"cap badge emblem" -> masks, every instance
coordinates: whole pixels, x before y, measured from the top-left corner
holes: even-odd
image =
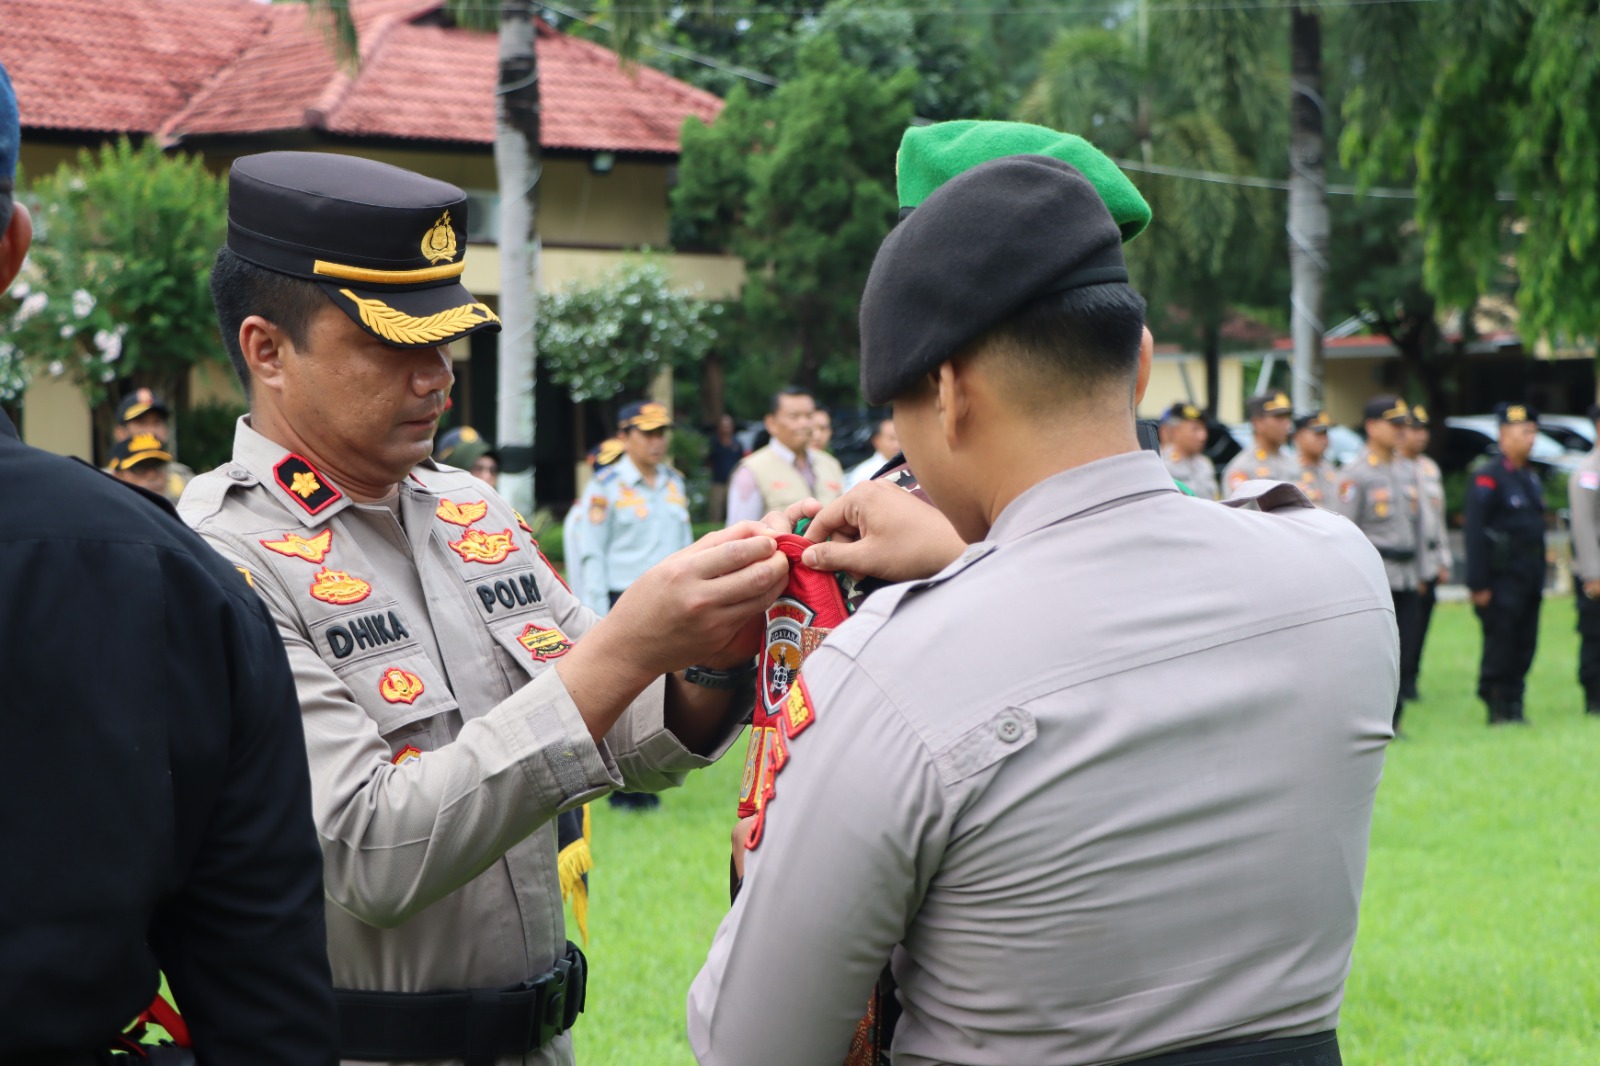
[[[453,260],[456,256],[457,248],[456,235],[451,225],[450,212],[446,210],[424,236],[421,242],[421,254],[432,264]]]

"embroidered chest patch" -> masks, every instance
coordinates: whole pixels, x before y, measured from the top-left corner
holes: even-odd
[[[436,516],[448,523],[463,527],[469,527],[475,522],[484,518],[487,513],[488,505],[487,501],[469,501],[461,504],[444,498],[440,503],[436,511]]]
[[[371,585],[364,581],[350,576],[347,572],[335,570],[324,567],[315,577],[310,587],[310,596],[323,602],[335,605],[347,605],[359,602],[367,598],[371,591]]]
[[[518,642],[528,650],[535,661],[546,661],[563,656],[571,649],[572,644],[560,629],[552,627],[542,627],[529,623],[517,638]]]
[[[494,564],[503,561],[511,552],[519,550],[512,540],[512,534],[509,528],[498,533],[490,533],[476,529],[467,529],[461,540],[449,543],[449,547],[465,561],[471,563]]]
[[[270,550],[288,557],[301,559],[316,564],[322,563],[331,547],[333,532],[331,527],[308,539],[293,533],[285,533],[284,539],[276,541],[262,540],[258,543]]]
[[[413,704],[423,693],[425,688],[419,676],[414,673],[395,667],[387,669],[380,679],[379,688],[381,697],[391,703]]]

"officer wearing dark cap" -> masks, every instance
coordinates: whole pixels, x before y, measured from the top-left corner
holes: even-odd
[[[1568,480],[1574,579],[1578,586],[1576,600],[1580,644],[1578,662],[1578,678],[1584,692],[1586,713],[1600,716],[1600,449],[1590,449]],[[1600,405],[1590,405],[1586,416],[1600,428]]]
[[[1537,434],[1538,411],[1530,405],[1503,403],[1494,408],[1499,422],[1499,455],[1489,457],[1472,471],[1466,500],[1464,529],[1467,567],[1466,582],[1484,634],[1477,693],[1487,706],[1489,725],[1525,724],[1524,699],[1525,677],[1535,654],[1545,569],[1545,528],[1543,490],[1539,479],[1528,463]]]
[[[1362,531],[1383,559],[1394,608],[1402,662],[1407,662],[1418,636],[1418,609],[1420,510],[1418,486],[1412,465],[1396,450],[1409,418],[1409,406],[1398,396],[1382,395],[1370,399],[1363,411],[1367,445],[1341,469],[1338,509]],[[1404,692],[1397,694],[1393,721],[1398,731],[1403,708]]]
[[[1279,391],[1250,397],[1246,405],[1253,432],[1252,445],[1235,456],[1225,467],[1223,475],[1223,492],[1225,497],[1230,495],[1247,481],[1256,480],[1298,481],[1299,475],[1295,458],[1282,450],[1290,436],[1292,405],[1287,394]]]
[[[761,839],[747,854],[743,886],[689,995],[689,1041],[702,1064],[842,1062],[884,960],[890,960],[904,1012],[893,1034],[893,1059],[906,1062],[1338,1063],[1334,1028],[1353,941],[1369,824],[1399,671],[1381,560],[1346,520],[1310,505],[1293,485],[1260,485],[1226,507],[1180,494],[1159,456],[1139,449],[1134,413],[1149,376],[1141,297],[1128,286],[1118,228],[1093,185],[1072,165],[1025,154],[979,165],[939,186],[881,245],[861,300],[862,390],[869,404],[891,403],[906,454],[937,510],[879,482],[863,484],[817,513],[803,561],[828,569],[867,541],[886,541],[903,583],[875,593],[808,658],[789,694]]]
[[[471,426],[462,426],[451,429],[440,435],[435,445],[434,458],[438,463],[450,465],[467,471],[493,488],[497,487],[499,467],[499,452]]]
[[[1438,464],[1426,453],[1432,432],[1429,412],[1421,405],[1411,405],[1409,422],[1400,436],[1399,453],[1410,462],[1417,481],[1419,500],[1418,618],[1416,638],[1410,649],[1411,657],[1402,661],[1402,698],[1409,700],[1418,699],[1417,683],[1424,648],[1437,596],[1438,585],[1447,580],[1454,564],[1448,534],[1443,476]]]
[[[127,439],[118,441],[112,446],[110,471],[115,478],[159,495],[164,493],[171,456],[160,439],[149,433],[143,433]]]
[[[1199,498],[1214,500],[1218,498],[1218,481],[1214,464],[1204,451],[1208,433],[1204,413],[1197,405],[1186,403],[1174,403],[1165,413],[1162,420],[1169,430],[1168,446],[1161,453],[1168,470],[1176,480],[1183,483]]]
[[[271,153],[238,159],[230,173],[228,238],[211,276],[220,329],[252,404],[237,428],[232,461],[190,483],[183,515],[248,577],[283,635],[299,693],[326,871],[328,951],[338,992],[342,1057],[359,1061],[571,1064],[569,1034],[585,999],[585,959],[564,935],[555,817],[617,787],[659,791],[716,757],[736,736],[759,637],[752,623],[781,590],[788,566],[766,531],[749,525],[717,533],[644,574],[609,618],[597,620],[551,571],[522,519],[484,482],[430,458],[453,377],[448,344],[499,325],[494,311],[463,288],[467,198],[454,186],[369,160],[322,153]]]
[[[7,871],[0,875],[0,1062],[75,1066],[109,1062],[114,1039],[155,997],[160,970],[182,1006],[193,1050],[128,1054],[125,1061],[182,1061],[250,1066],[333,1066],[336,1029],[323,916],[322,869],[293,680],[272,620],[243,577],[181,523],[169,504],[65,458],[27,446],[0,412],[0,669],[11,797],[0,809],[0,843]],[[11,196],[19,137],[18,113],[8,76],[0,67],[0,292],[10,285],[30,245],[30,216]],[[136,470],[162,449],[146,432],[118,446]],[[94,626],[65,605],[93,605]]]
[[[1298,468],[1296,483],[1314,504],[1337,510],[1338,476],[1333,464],[1326,460],[1331,419],[1325,411],[1317,410],[1300,416],[1294,420],[1294,433],[1295,457]]]
[[[140,387],[128,393],[119,403],[113,425],[113,442],[125,441],[141,435],[152,435],[159,439],[168,453],[173,453],[170,421],[171,409],[159,394],[146,387]],[[169,455],[164,481],[158,488],[150,489],[168,497],[170,502],[176,504],[188,482],[194,477],[194,471]]]

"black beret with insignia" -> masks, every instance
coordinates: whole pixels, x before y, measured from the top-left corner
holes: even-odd
[[[459,188],[397,167],[362,158],[328,153],[272,152],[239,158],[230,170],[227,248],[257,266],[315,282],[342,311],[371,334],[395,347],[416,348],[442,345],[483,329],[499,330],[498,316],[463,287],[467,199]]]
[[[974,339],[1045,297],[1096,284],[1129,281],[1122,253],[1122,234],[1094,185],[1075,166],[1041,155],[1017,155],[982,163],[942,184],[887,236],[876,256],[861,300],[861,387],[868,404],[887,404]]]

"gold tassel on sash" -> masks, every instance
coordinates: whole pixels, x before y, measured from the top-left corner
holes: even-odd
[[[591,838],[591,823],[589,805],[585,803],[580,812],[572,811],[558,816],[558,870],[563,901],[571,903],[574,919],[578,927],[583,944],[587,947],[588,873],[592,867]]]

